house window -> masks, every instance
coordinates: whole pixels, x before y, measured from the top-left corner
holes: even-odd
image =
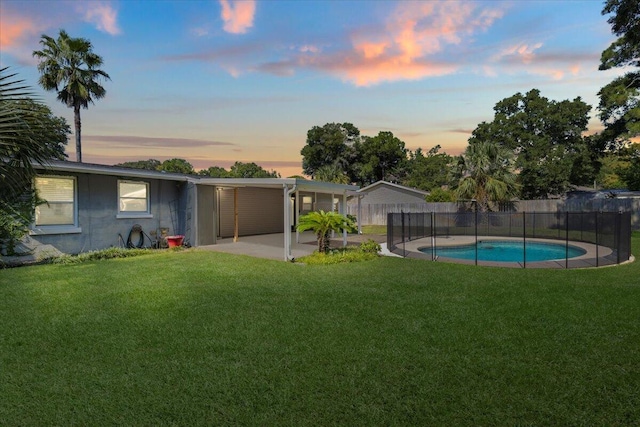
[[[36,227],[43,226],[75,226],[77,222],[76,219],[76,181],[74,177],[56,177],[40,176],[35,178],[35,184],[38,196],[47,202],[37,206],[35,210],[35,223]]]
[[[145,182],[127,181],[118,181],[118,191],[119,217],[140,216],[145,216],[149,215],[149,184]]]
[[[313,197],[311,196],[303,196],[302,199],[302,211],[312,211],[313,209]]]

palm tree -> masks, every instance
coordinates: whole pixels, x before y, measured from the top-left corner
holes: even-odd
[[[355,232],[355,226],[352,220],[341,214],[331,211],[327,212],[320,210],[304,215],[299,218],[298,231],[314,230],[317,238],[319,252],[328,253],[330,246],[330,239],[329,235],[332,230],[338,232],[345,229],[349,232]]]
[[[337,162],[336,163],[324,165],[318,168],[315,172],[313,178],[319,181],[335,183],[342,184],[349,184],[350,180],[348,176],[344,172]]]
[[[82,163],[81,142],[81,127],[80,108],[88,108],[89,103],[93,104],[94,100],[103,98],[107,92],[98,82],[99,78],[110,79],[107,73],[99,69],[103,62],[102,58],[93,52],[91,42],[83,38],[71,38],[64,30],[60,30],[57,40],[42,34],[40,42],[43,50],[33,51],[33,56],[39,58],[38,69],[41,75],[38,83],[46,90],[58,92],[57,99],[74,110],[74,117],[77,161]]]
[[[14,243],[26,233],[33,218],[35,204],[39,202],[32,186],[32,180],[35,175],[34,163],[45,165],[57,155],[54,146],[48,144],[48,137],[52,133],[46,128],[50,123],[40,114],[41,110],[30,108],[37,103],[28,98],[31,94],[31,89],[20,80],[15,79],[16,74],[7,73],[8,67],[0,68],[0,253],[13,254]]]
[[[459,165],[461,178],[455,191],[456,196],[458,200],[475,200],[480,211],[494,210],[498,202],[507,202],[518,195],[518,187],[516,183],[516,177],[513,171],[513,156],[511,152],[496,143],[482,141],[470,144],[461,157]]]

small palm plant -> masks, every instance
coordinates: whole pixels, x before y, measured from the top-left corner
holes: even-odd
[[[313,230],[316,234],[318,245],[318,252],[327,253],[330,248],[330,232],[333,231],[339,232],[343,230],[347,230],[347,232],[355,232],[356,228],[354,222],[349,218],[344,215],[332,211],[326,212],[322,210],[309,213],[300,217],[297,229],[299,231]]]

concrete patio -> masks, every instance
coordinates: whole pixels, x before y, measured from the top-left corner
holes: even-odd
[[[219,239],[215,245],[201,246],[197,249],[251,256],[261,258],[284,260],[284,233],[271,234],[244,236],[239,237],[238,241],[234,243],[233,238]],[[298,241],[296,241],[296,232],[291,232],[291,256],[297,258],[312,254],[316,247],[316,236],[311,232],[307,232],[299,233]]]

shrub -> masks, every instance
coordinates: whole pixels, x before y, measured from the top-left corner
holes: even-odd
[[[343,263],[359,262],[371,260],[377,258],[376,254],[362,252],[357,248],[348,248],[346,249],[335,249],[331,250],[327,253],[323,253],[317,251],[310,255],[296,259],[296,262],[299,262],[311,265],[325,265]]]
[[[68,255],[66,254],[51,260],[52,264],[62,264],[66,265],[77,264],[84,262],[108,259],[123,258],[148,254],[152,252],[150,249],[128,249],[113,247],[107,249],[87,252],[76,255]]]
[[[377,254],[381,251],[381,247],[379,243],[378,243],[372,239],[368,239],[367,241],[361,243],[359,247],[359,250],[364,253],[370,253]]]

